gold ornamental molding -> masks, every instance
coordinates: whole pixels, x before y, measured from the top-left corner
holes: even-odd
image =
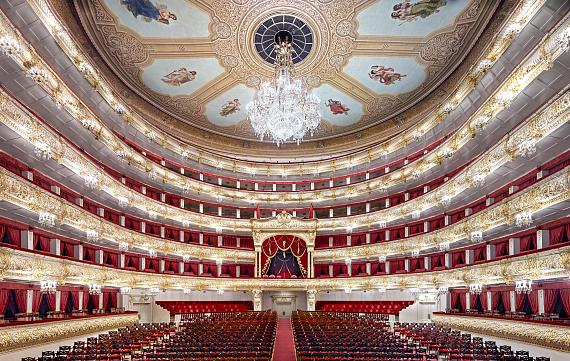
[[[451,242],[468,238],[473,231],[486,231],[504,224],[513,224],[516,214],[522,212],[533,213],[569,199],[570,195],[570,169],[566,169],[539,182],[519,193],[485,209],[470,217],[447,227],[427,234],[384,243],[317,251],[313,253],[315,260],[372,258],[384,255],[404,254],[417,250],[433,248],[444,242]],[[233,250],[194,245],[157,238],[129,230],[94,215],[75,205],[70,203],[11,173],[0,167],[0,199],[11,203],[38,214],[48,212],[55,215],[57,224],[65,224],[82,231],[95,230],[100,238],[119,243],[124,242],[131,247],[148,250],[155,250],[161,253],[182,256],[186,255],[198,259],[217,259],[239,261],[250,261],[256,257],[253,251]],[[264,220],[251,220],[251,230],[257,246],[270,235],[289,232],[313,243],[317,228],[322,220],[302,220],[282,212],[279,216]]]
[[[179,188],[183,192],[209,196],[230,201],[252,201],[265,204],[277,203],[294,204],[347,199],[373,193],[417,177],[439,165],[446,159],[451,157],[463,146],[500,111],[509,105],[512,100],[539,74],[550,67],[552,63],[569,46],[564,36],[568,31],[568,20],[559,26],[555,32],[544,39],[541,44],[519,69],[512,73],[495,94],[489,98],[473,117],[449,139],[424,158],[388,175],[360,183],[333,189],[301,192],[258,192],[227,189],[188,178],[162,167],[134,152],[89,111],[81,102],[22,39],[20,34],[13,30],[5,18],[0,17],[0,35],[5,34],[14,37],[18,43],[18,51],[10,54],[32,79],[36,80],[52,97],[99,140],[126,162],[140,171],[147,173],[149,177]],[[100,178],[112,178],[102,174],[99,168],[92,164],[82,155],[75,155],[75,160],[82,158],[77,165],[65,164],[78,174],[99,174]],[[138,201],[144,197],[128,189],[117,190],[126,187],[113,179],[116,184],[108,189],[114,191],[111,195],[132,200],[134,204],[142,204]],[[154,212],[160,214],[168,213],[168,207],[158,202],[151,202],[147,199],[143,203]],[[61,151],[64,146],[61,139],[54,139],[53,143],[46,142],[54,151],[54,158],[57,159],[57,150]],[[219,226],[232,229],[232,224],[221,225],[224,221],[214,221]],[[194,224],[198,218],[209,217],[201,215],[188,220]],[[234,225],[239,224],[240,220],[234,221]],[[209,219],[207,224],[214,224]],[[37,140],[27,138],[32,142]],[[353,220],[358,221],[357,215]]]
[[[30,3],[37,15],[57,42],[93,87],[125,120],[143,134],[148,135],[164,148],[187,157],[195,162],[246,174],[272,175],[279,176],[283,174],[296,175],[310,175],[344,169],[368,163],[404,147],[417,137],[418,132],[424,134],[438,124],[467,96],[505,51],[519,32],[544,4],[545,0],[524,0],[519,2],[509,15],[501,29],[489,44],[483,55],[448,98],[415,127],[381,144],[361,152],[331,160],[320,161],[312,164],[285,164],[272,166],[263,165],[253,162],[232,159],[214,154],[175,139],[153,126],[133,109],[128,109],[114,91],[112,87],[96,69],[89,57],[85,55],[50,7],[50,3],[44,0],[31,0]],[[226,28],[218,26],[217,31]],[[98,123],[99,128],[103,123]]]
[[[567,352],[570,352],[570,327],[543,324],[521,320],[496,319],[480,317],[458,316],[440,314],[434,313],[431,319],[436,325],[468,332],[474,332],[480,334],[520,341],[539,346]]]
[[[259,219],[251,219],[252,233],[255,247],[261,247],[264,241],[272,236],[283,235],[292,235],[304,240],[308,249],[313,249],[317,230],[318,220],[314,218],[312,219],[305,219],[294,217],[290,214],[284,211],[274,217]]]
[[[15,326],[2,327],[0,334],[0,347],[1,353],[10,352],[20,349],[68,338],[108,331],[115,329],[132,325],[138,322],[139,318],[138,314],[122,314],[118,315],[113,315],[80,319],[70,320],[53,321],[44,323]]]
[[[475,181],[478,177],[482,179],[517,156],[523,156],[527,145],[533,147],[541,140],[566,123],[570,118],[570,93],[566,92],[546,106],[517,129],[505,137],[494,147],[487,151],[474,162],[436,190],[400,205],[362,215],[328,219],[321,219],[318,224],[318,231],[329,231],[350,227],[354,229],[365,227],[374,228],[379,222],[391,222],[408,217],[415,211],[424,211],[433,206],[441,204],[470,187],[476,186]],[[145,212],[188,225],[207,228],[221,228],[227,232],[251,232],[251,225],[249,219],[230,219],[206,215],[177,208],[154,200],[129,188],[100,169],[82,154],[68,144],[0,90],[0,122],[37,147],[43,145],[47,146],[51,157],[81,177],[92,175],[97,177],[97,187],[117,199],[124,199],[128,205],[138,208]],[[463,137],[472,137],[468,131]]]
[[[570,168],[566,168],[558,174],[536,184],[511,197],[491,206],[476,214],[454,224],[432,232],[396,241],[390,241],[374,244],[336,249],[318,250],[314,252],[314,260],[343,260],[347,258],[356,259],[368,259],[391,255],[403,254],[436,248],[443,243],[451,243],[464,239],[469,239],[473,231],[485,232],[502,225],[514,226],[514,221],[517,214],[523,212],[533,213],[570,199]]]
[[[0,247],[0,279],[36,282],[47,279],[54,279],[60,284],[77,284],[82,285],[99,284],[105,287],[128,287],[145,289],[154,288],[179,290],[188,289],[200,291],[205,290],[251,291],[256,290],[314,290],[318,291],[329,290],[372,290],[380,288],[393,289],[448,287],[465,287],[474,282],[489,284],[512,283],[516,280],[528,279],[541,280],[570,277],[570,247],[566,246],[533,254],[510,257],[506,259],[455,269],[408,274],[343,278],[301,278],[295,279],[198,277],[166,274],[151,274],[143,272],[132,271],[81,262],[4,247]]]
[[[6,201],[38,214],[45,212],[55,215],[57,226],[65,224],[81,231],[95,231],[100,239],[105,239],[117,243],[126,243],[129,247],[144,250],[154,250],[162,254],[168,254],[180,257],[186,256],[196,259],[207,259],[214,260],[218,259],[235,262],[251,261],[255,258],[253,251],[217,248],[167,240],[132,231],[94,215],[75,205],[37,186],[26,181],[4,169],[0,167],[0,200]]]

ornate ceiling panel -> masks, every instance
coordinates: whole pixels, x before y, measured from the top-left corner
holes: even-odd
[[[180,137],[193,128],[239,139],[249,143],[257,140],[246,118],[245,109],[260,82],[273,77],[271,42],[277,37],[290,36],[294,44],[297,74],[321,97],[324,122],[311,141],[350,134],[381,123],[391,128],[398,122],[386,122],[427,96],[453,71],[471,49],[493,12],[497,2],[488,0],[418,0],[414,1],[386,0],[172,0],[166,4],[153,0],[73,0],[84,28],[106,63],[130,89],[164,113],[156,125]]]

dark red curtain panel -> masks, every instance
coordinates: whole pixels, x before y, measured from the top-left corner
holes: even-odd
[[[0,291],[0,315],[4,315],[10,294],[10,290],[9,289],[1,288]]]
[[[492,291],[491,294],[491,309],[492,311],[496,311],[498,309],[500,298],[501,300],[500,293],[501,292],[494,291]]]
[[[551,313],[553,312],[556,305],[556,302],[559,296],[560,292],[558,289],[545,289],[543,290],[544,300],[544,312],[547,313]]]
[[[528,294],[528,298],[531,309],[533,313],[534,314],[538,314],[538,292],[535,290]]]
[[[41,306],[42,296],[43,295],[42,293],[39,289],[34,289],[33,292],[32,311],[33,312],[39,312],[40,304]]]
[[[262,274],[265,275],[270,266],[271,260],[279,250],[284,252],[290,250],[294,257],[296,258],[302,273],[303,277],[307,277],[308,258],[306,244],[303,240],[294,236],[285,235],[283,236],[273,236],[263,242],[261,259],[262,269]]]
[[[511,310],[510,295],[510,291],[506,290],[508,291],[501,291],[501,295],[504,308],[505,308],[506,312],[510,312]]]
[[[14,289],[15,293],[17,305],[20,313],[26,313],[27,311],[27,290],[25,289]]]
[[[77,291],[70,291],[73,304],[73,308],[74,310],[78,310],[79,308],[79,298],[80,294],[78,289]],[[85,305],[84,303],[83,308],[86,308],[86,304]]]
[[[11,244],[20,246],[19,245],[21,244],[21,230],[13,227],[8,227],[10,226],[6,227],[6,231],[8,235],[8,238],[11,240]]]
[[[560,291],[560,295],[562,302],[563,307],[566,314],[566,315],[570,315],[570,289],[568,288],[564,289],[561,289]]]
[[[482,261],[486,259],[486,247],[484,246],[482,247],[476,248],[473,253],[474,255],[474,261]]]
[[[467,309],[466,306],[466,291],[464,291],[459,293],[459,298],[461,307],[461,311],[465,311]]]
[[[515,297],[516,303],[515,308],[516,312],[521,312],[525,311],[523,309],[526,297],[526,295],[524,294],[516,294],[516,299]]]
[[[457,265],[461,265],[465,263],[464,259],[465,253],[464,251],[462,251],[458,252],[452,253],[452,264],[453,266]]]
[[[70,293],[69,291],[61,291],[60,294],[60,311],[64,312],[67,304]]]
[[[460,301],[459,294],[460,296],[460,291],[456,290],[452,290],[451,293],[450,305],[451,304],[450,308],[457,309],[461,308],[460,307]]]
[[[105,252],[105,255],[106,263],[114,266],[118,266],[118,260],[119,254],[112,252]]]
[[[567,225],[561,225],[550,229],[549,233],[550,239],[550,244],[554,245],[563,242],[564,236],[566,229],[565,229]]]
[[[54,293],[50,294],[45,294],[46,300],[48,305],[49,311],[55,311],[56,307],[56,294]]]
[[[487,302],[487,292],[482,292],[480,295],[480,299],[483,310],[483,311],[487,311],[488,307]]]

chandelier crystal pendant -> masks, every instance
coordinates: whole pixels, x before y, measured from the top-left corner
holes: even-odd
[[[275,82],[264,82],[258,90],[256,99],[247,105],[248,118],[258,137],[262,140],[267,137],[272,139],[279,146],[285,142],[292,140],[299,144],[308,133],[312,136],[321,122],[320,99],[315,95],[303,87],[301,80],[293,78],[292,46],[289,42],[280,40],[275,46],[276,57],[275,64]]]

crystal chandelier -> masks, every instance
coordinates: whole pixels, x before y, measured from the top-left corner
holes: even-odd
[[[523,293],[527,294],[531,292],[532,290],[532,281],[530,280],[518,280],[520,281],[516,281],[515,288],[516,293],[519,294]]]
[[[483,285],[481,284],[471,284],[470,283],[469,288],[470,293],[475,294],[480,294],[482,293]]]
[[[299,144],[308,132],[311,136],[318,126],[321,120],[320,99],[312,93],[303,88],[301,80],[292,79],[293,72],[292,47],[289,42],[282,42],[275,44],[276,58],[275,63],[275,82],[264,82],[258,90],[256,99],[247,105],[248,118],[258,137],[262,140],[266,137],[270,137],[278,146],[289,140],[294,140]]]
[[[515,215],[515,226],[518,227],[527,227],[531,225],[533,221],[532,218],[532,213],[528,212],[521,212]]]
[[[55,226],[55,215],[51,213],[47,212],[39,212],[38,218],[38,222],[41,226],[46,227],[51,227]]]
[[[129,244],[126,242],[119,242],[118,249],[119,247],[119,251],[124,252],[128,250],[129,248]]]
[[[472,242],[481,242],[483,238],[483,233],[480,231],[473,231],[470,238]]]
[[[42,293],[53,294],[56,292],[57,286],[57,282],[52,280],[43,280],[41,281],[40,282],[40,290]]]
[[[93,284],[89,285],[89,294],[92,295],[100,295],[101,293],[101,285],[96,284]]]
[[[34,143],[34,155],[41,160],[47,160],[51,159],[51,149],[50,145],[45,142],[41,140],[39,140]]]
[[[131,287],[125,286],[126,287],[121,287],[120,290],[120,294],[130,294],[131,292]]]
[[[96,188],[98,182],[98,178],[93,174],[86,174],[83,176],[85,185],[88,189],[92,189],[91,190]]]
[[[93,242],[98,240],[99,239],[99,235],[98,231],[91,229],[87,230],[86,231],[86,237],[88,241]]]

